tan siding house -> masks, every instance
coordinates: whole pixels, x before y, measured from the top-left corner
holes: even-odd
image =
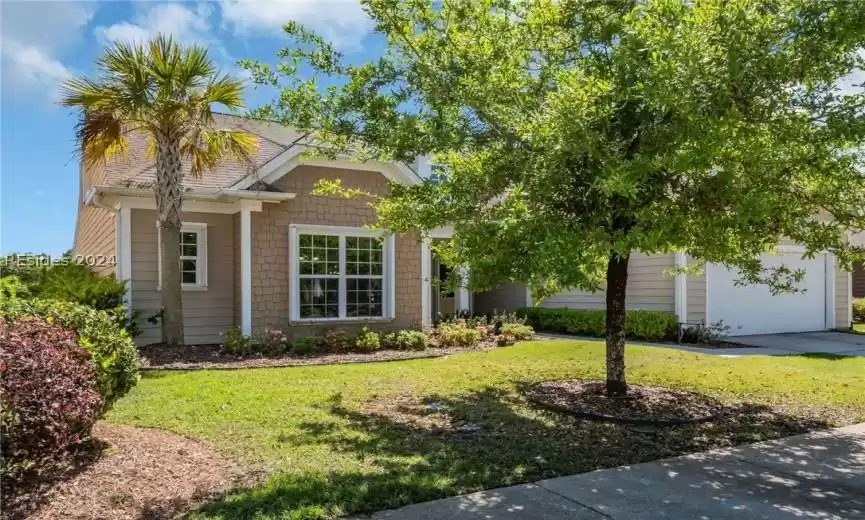
[[[675,268],[675,259],[673,253],[662,255],[654,255],[636,254],[631,257],[629,264],[629,275],[626,299],[627,309],[636,309],[675,312],[675,286],[674,277],[667,272]],[[577,290],[568,291],[552,296],[540,304],[545,307],[560,307],[590,309],[603,309],[605,305],[605,293],[603,289],[593,293]]]
[[[247,335],[268,328],[280,328],[292,335],[335,326],[353,330],[364,325],[381,329],[429,326],[436,312],[471,311],[478,313],[510,311],[532,304],[531,294],[521,283],[508,283],[489,291],[472,294],[465,287],[446,295],[434,290],[432,282],[440,266],[430,248],[430,241],[450,238],[449,230],[432,230],[428,239],[415,235],[390,236],[372,228],[376,215],[365,200],[315,196],[311,192],[321,179],[340,179],[344,186],[385,196],[393,183],[418,184],[430,175],[429,163],[421,159],[412,164],[302,159],[305,137],[279,125],[219,115],[218,126],[244,129],[259,136],[259,147],[252,169],[228,161],[201,179],[187,179],[181,235],[181,268],[185,337],[190,344],[218,343],[227,329],[238,328]],[[145,153],[146,141],[133,135],[128,156],[94,172],[83,172],[74,253],[109,258],[99,271],[128,281],[127,289],[132,308],[141,312],[139,344],[160,342],[162,328],[146,321],[161,309],[159,237],[153,196],[154,166]],[[806,264],[809,297],[768,299],[759,287],[742,294],[720,278],[724,270],[710,265],[704,274],[670,274],[685,262],[684,255],[674,253],[632,256],[627,293],[628,308],[675,313],[682,322],[693,323],[738,317],[727,314],[760,296],[763,308],[776,304],[813,308],[807,325],[820,329],[849,326],[850,279],[847,273],[837,272],[830,254]],[[535,305],[602,310],[605,293],[567,290]],[[742,333],[760,332],[744,321],[737,330]],[[774,331],[790,324],[773,323]]]

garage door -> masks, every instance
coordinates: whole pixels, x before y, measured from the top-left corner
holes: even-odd
[[[724,324],[730,326],[729,335],[741,335],[824,330],[826,321],[826,259],[823,255],[810,259],[802,259],[797,253],[786,255],[764,255],[762,260],[765,267],[785,264],[792,269],[804,269],[806,274],[799,286],[804,292],[773,295],[766,285],[735,286],[734,282],[739,276],[737,269],[731,270],[719,265],[709,265],[707,269],[707,303],[708,319],[711,324],[723,319]]]

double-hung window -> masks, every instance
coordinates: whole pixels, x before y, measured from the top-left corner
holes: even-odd
[[[355,320],[386,319],[394,317],[394,237],[377,231],[360,228],[346,228],[326,226],[309,226],[293,225],[291,229],[292,319],[297,321],[310,320]]]
[[[183,289],[192,290],[202,290],[207,288],[207,225],[203,223],[188,223],[184,222],[181,227],[180,236],[180,266],[181,285]],[[159,273],[159,285],[161,289],[162,275],[161,240],[159,234],[157,238],[159,244],[157,249]],[[161,234],[161,229],[157,228]]]

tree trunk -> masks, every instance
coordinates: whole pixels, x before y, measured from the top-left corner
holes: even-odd
[[[168,133],[157,137],[156,171],[157,177],[155,195],[160,232],[161,266],[161,292],[163,311],[162,319],[163,323],[164,342],[170,345],[184,345],[181,279],[180,270],[180,246],[181,212],[183,191],[182,184],[182,167],[180,155],[179,137]]]
[[[625,338],[626,300],[626,291],[628,276],[629,255],[622,256],[612,253],[608,262],[607,275],[606,304],[606,368],[607,372],[606,387],[607,395],[611,397],[623,397],[627,395],[627,387],[625,373]]]

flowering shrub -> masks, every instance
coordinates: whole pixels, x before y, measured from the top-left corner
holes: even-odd
[[[67,301],[36,299],[14,299],[0,298],[0,317],[13,321],[19,320],[29,317],[38,317],[76,333],[78,345],[88,352],[95,362],[95,367],[98,378],[98,387],[102,397],[103,412],[108,410],[116,400],[123,396],[137,383],[139,376],[139,363],[138,352],[129,335],[119,322],[108,312],[97,310],[91,307]]]
[[[398,350],[413,350],[417,351],[424,350],[428,347],[429,341],[428,337],[423,331],[415,330],[399,330],[387,334],[382,338],[383,348]]]
[[[352,344],[350,337],[344,329],[338,328],[327,331],[321,340],[325,350],[330,353],[343,353],[351,350]]]
[[[280,329],[267,329],[262,333],[257,335],[253,347],[254,351],[269,356],[281,356],[288,350],[289,342],[285,333]]]
[[[528,340],[532,338],[534,334],[534,330],[530,326],[516,323],[506,323],[502,325],[500,333],[501,335],[513,340],[518,341]]]
[[[0,465],[0,477],[14,481],[28,471],[37,471],[52,458],[60,455],[73,443],[88,436],[103,407],[95,364],[90,354],[78,345],[75,333],[35,317],[12,320],[0,317],[0,425],[0,444],[2,448],[2,461]]]
[[[381,345],[380,336],[377,332],[371,331],[365,326],[364,326],[355,339],[355,349],[361,352],[372,352],[379,349]]]
[[[249,336],[243,334],[239,328],[233,328],[225,331],[222,347],[225,352],[231,355],[240,356],[246,355],[250,353],[251,340]]]
[[[469,347],[474,346],[481,341],[485,334],[485,327],[471,327],[459,321],[454,323],[442,324],[436,329],[437,331],[440,346],[445,347]]]

